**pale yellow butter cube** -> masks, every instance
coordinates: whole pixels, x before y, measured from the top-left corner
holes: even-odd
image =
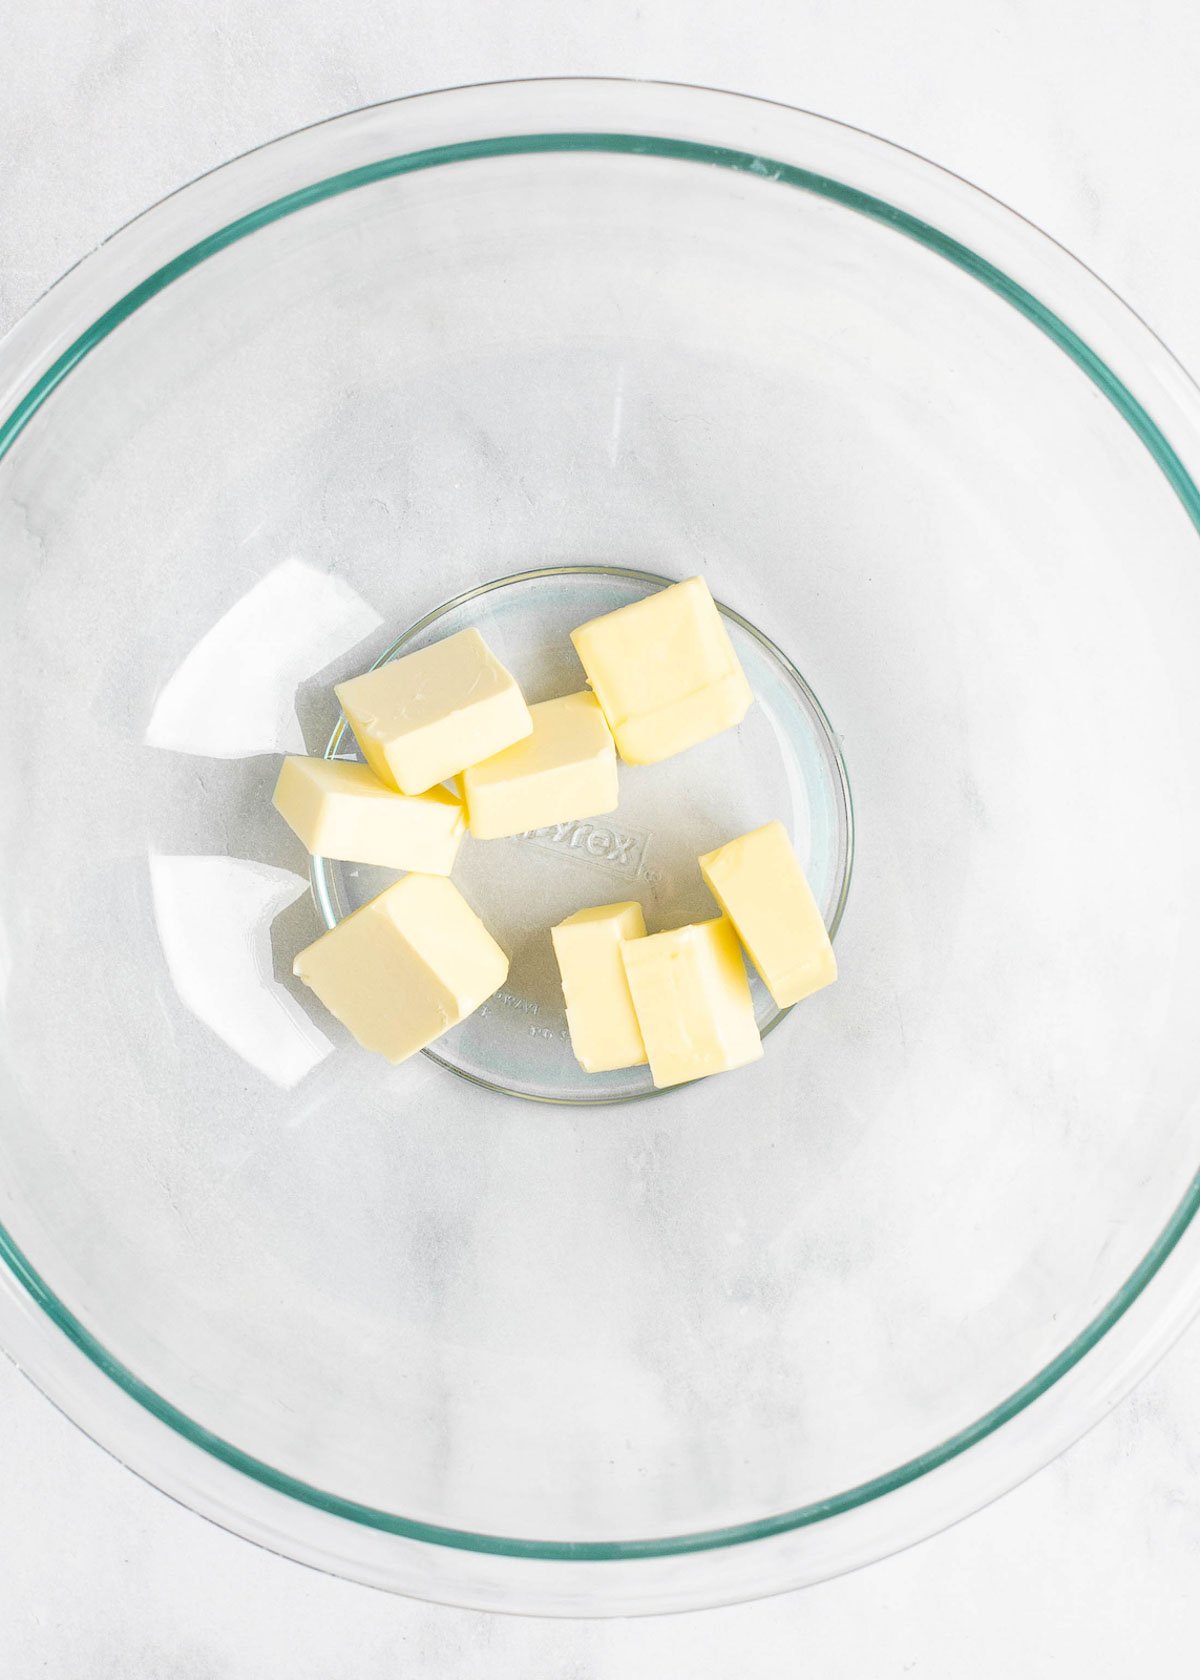
[[[727,919],[719,918],[622,943],[621,953],[654,1084],[660,1088],[740,1067],[762,1056],[762,1047],[747,976],[737,937]]]
[[[610,812],[619,804],[618,775],[613,738],[594,695],[584,691],[531,706],[533,729],[528,737],[491,758],[466,768],[462,780],[470,834],[477,839],[495,839]]]
[[[467,766],[491,756],[530,733],[533,723],[517,682],[492,653],[478,631],[470,628],[336,686],[335,691],[368,764],[381,781],[407,794],[420,794],[460,773]]]
[[[645,937],[646,930],[641,904],[631,901],[580,910],[550,930],[561,977],[573,1052],[584,1071],[593,1073],[646,1064],[647,1057],[621,955],[621,942]]]
[[[508,973],[508,959],[453,883],[441,876],[410,874],[391,886],[301,952],[294,961],[294,972],[363,1046],[398,1064],[467,1017],[502,985]]]
[[[368,766],[356,762],[290,756],[283,761],[272,802],[311,854],[333,859],[440,875],[450,875],[466,827],[461,800],[440,786],[416,796],[400,794],[382,784]]]
[[[731,922],[776,1004],[784,1009],[837,980],[837,964],[824,922],[783,824],[775,820],[725,844],[699,859],[701,871],[717,902]]]
[[[753,696],[706,582],[697,576],[589,622],[574,630],[571,638],[614,735],[621,758],[632,764],[651,764],[678,753],[741,722]]]

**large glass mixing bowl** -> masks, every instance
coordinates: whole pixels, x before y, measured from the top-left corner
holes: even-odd
[[[53,1400],[131,1467],[202,1513],[288,1555],[385,1587],[485,1607],[567,1613],[654,1611],[734,1599],[828,1577],[948,1524],[1029,1473],[1111,1406],[1187,1321],[1200,1291],[1200,963],[1200,399],[1162,345],[1102,284],[1013,213],[912,155],[817,117],[720,93],[643,84],[554,82],[464,89],[363,110],[255,151],[162,202],[70,271],[0,346],[1,851],[0,1340]],[[308,863],[268,806],[280,753],[326,750],[339,720],[330,685],[432,623],[566,627],[581,597],[703,572],[759,674],[758,730],[681,761],[662,809],[592,849],[654,887],[645,836],[778,813],[805,844],[838,938],[841,981],[779,1022],[754,1068],[638,1102],[577,1103],[550,990],[508,999],[516,1075],[487,1036],[392,1070],[360,1053],[290,982],[290,957],[358,887]],[[533,838],[469,865],[496,917],[545,894],[629,895]]]

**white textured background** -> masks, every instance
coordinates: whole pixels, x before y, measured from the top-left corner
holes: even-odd
[[[796,103],[874,130],[955,169],[1028,215],[1098,270],[1200,373],[1200,13],[1185,0],[666,0],[75,0],[0,0],[0,329],[113,227],[188,178],[280,132],[361,103],[450,83],[527,75],[592,73],[654,76],[720,85]],[[0,1676],[5,1680],[612,1680],[766,1680],[803,1674],[830,1680],[1194,1677],[1200,1624],[1200,1327],[1194,1330],[1132,1398],[1062,1460],[987,1511],[911,1552],[818,1590],[735,1609],[648,1622],[556,1623],[491,1617],[398,1601],[310,1573],[217,1531],[120,1470],[0,1361]]]

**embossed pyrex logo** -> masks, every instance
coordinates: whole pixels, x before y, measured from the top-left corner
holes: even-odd
[[[596,863],[629,878],[654,879],[657,873],[646,868],[645,860],[651,837],[649,833],[623,825],[619,827],[599,819],[555,824],[524,832],[520,837],[560,852],[567,850],[581,861]]]

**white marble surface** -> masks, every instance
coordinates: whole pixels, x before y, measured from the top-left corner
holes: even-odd
[[[737,8],[678,0],[508,0],[345,0],[210,0],[169,8],[138,0],[0,0],[0,326],[7,326],[63,268],[147,202],[241,149],[342,108],[436,85],[499,77],[590,72],[658,76],[724,85],[800,104],[876,130],[958,170],[1039,222],[1108,278],[1195,371],[1200,371],[1200,219],[1193,213],[1200,140],[1200,20],[1179,0],[743,0]],[[652,1622],[554,1623],[490,1617],[398,1601],[310,1573],[218,1531],[140,1483],[82,1437],[14,1372],[0,1362],[0,1674],[7,1680],[291,1680],[555,1676],[555,1680],[712,1680],[729,1675],[1008,1680],[1009,1675],[1172,1678],[1195,1673],[1194,1632],[1200,1617],[1200,1326],[1127,1402],[1067,1456],[987,1511],[907,1554],[817,1590],[740,1608]]]

